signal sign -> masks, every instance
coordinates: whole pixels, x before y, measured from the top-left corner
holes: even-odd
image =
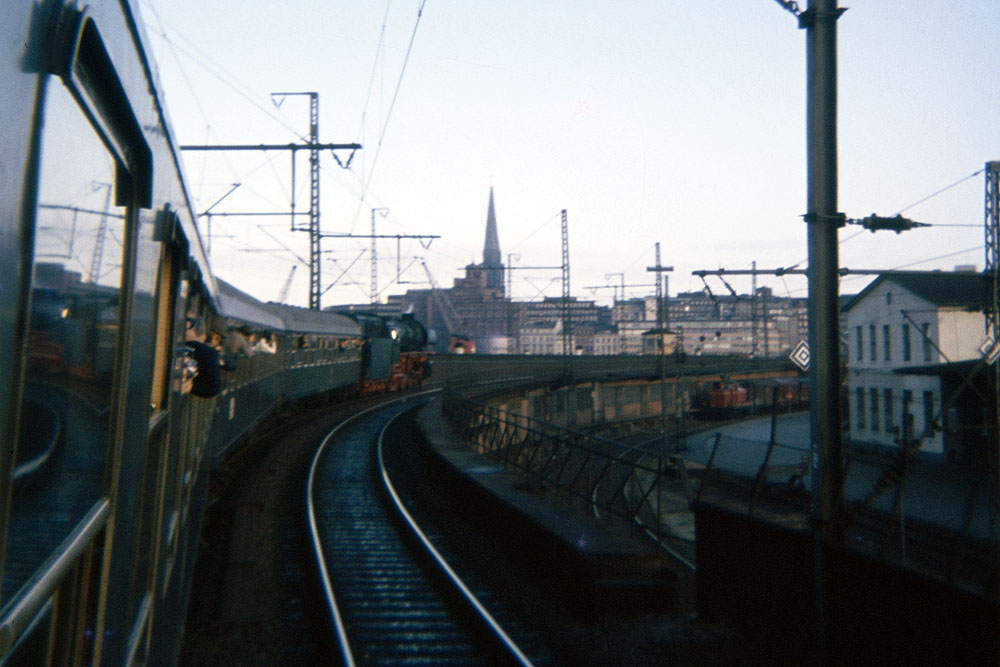
[[[988,364],[992,365],[994,363],[1000,358],[1000,344],[997,343],[992,336],[988,336],[979,348],[980,353],[982,354]]]
[[[808,371],[810,360],[809,344],[804,340],[800,340],[789,356],[792,362],[796,364],[802,371]]]

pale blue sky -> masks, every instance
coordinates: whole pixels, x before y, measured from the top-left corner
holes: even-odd
[[[306,98],[288,98],[279,111],[268,99],[272,91],[319,91],[321,142],[365,144],[347,172],[323,156],[322,209],[324,232],[370,232],[370,207],[389,207],[378,233],[441,235],[426,251],[413,241],[402,245],[403,280],[426,281],[415,255],[425,257],[438,282],[448,286],[464,264],[481,260],[489,187],[494,186],[502,253],[519,253],[518,265],[555,266],[561,262],[559,212],[568,209],[573,294],[609,300],[612,292],[583,289],[608,283],[604,275],[624,272],[627,284],[649,284],[654,242],[661,242],[663,264],[672,264],[671,292],[702,288],[692,269],[788,266],[805,260],[805,37],[793,17],[772,0],[677,2],[486,2],[427,0],[381,148],[379,142],[417,16],[418,0],[386,2],[141,0],[140,7],[159,66],[175,131],[182,143],[286,143],[307,132]],[[993,0],[858,1],[839,20],[839,109],[840,209],[849,216],[890,215],[1000,159],[1000,46],[993,33],[1000,24],[1000,3]],[[841,231],[841,264],[853,268],[950,268],[957,264],[983,265],[983,177],[981,173],[904,214],[939,226],[903,234]],[[307,254],[307,235],[287,232],[287,219],[213,219],[212,261],[217,273],[263,299],[275,299],[294,262]],[[214,211],[288,211],[290,167],[287,154],[188,154],[184,157],[197,208],[210,206],[236,182],[244,183]],[[368,301],[370,271],[367,240],[325,241],[324,286],[346,270],[340,282],[323,297],[324,304]],[[557,271],[519,271],[514,273],[515,298],[560,294]],[[379,287],[385,295],[414,285],[388,285],[397,272],[394,241],[379,243]],[[760,278],[780,294],[804,294],[803,280]],[[309,207],[304,153],[297,167],[298,210]],[[307,270],[297,270],[291,299],[306,303]],[[749,279],[732,281],[738,291],[749,291]],[[843,291],[856,292],[865,282],[854,279]],[[652,292],[635,286],[629,296]]]

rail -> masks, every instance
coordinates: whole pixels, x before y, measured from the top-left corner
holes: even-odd
[[[529,666],[533,663],[448,563],[410,513],[387,470],[383,453],[386,434],[395,419],[410,409],[405,404],[413,403],[419,408],[419,397],[438,392],[434,390],[384,401],[345,420],[328,433],[314,457],[307,483],[307,499],[312,545],[339,649],[339,663],[346,665],[412,660],[449,661],[462,660],[481,651],[505,664]],[[345,476],[331,486],[322,459],[333,449],[332,442],[356,427],[359,431],[338,442],[338,452],[348,450],[348,469],[338,464],[338,474]],[[365,473],[371,466],[372,435],[376,434],[374,472],[388,500],[380,503],[378,495],[361,491],[376,480]],[[440,572],[448,600],[437,599],[443,587],[429,583],[425,562]],[[415,541],[422,556],[415,557],[398,531],[397,518]],[[404,406],[387,415],[377,414],[396,403]],[[376,414],[375,421],[364,425],[362,419]],[[329,512],[342,512],[337,520],[330,520]],[[335,592],[335,578],[342,590]]]
[[[486,630],[486,635],[497,642],[504,656],[514,664],[531,667],[532,662],[449,564],[418,524],[406,507],[390,477],[385,464],[384,449],[385,436],[390,427],[391,421],[380,430],[376,446],[378,471],[391,506],[414,537],[435,566],[459,593],[460,597]]]

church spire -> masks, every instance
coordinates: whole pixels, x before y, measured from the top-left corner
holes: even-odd
[[[493,189],[491,185],[488,207],[486,233],[483,256],[483,266],[486,271],[486,281],[487,287],[503,289],[503,269],[496,220]]]

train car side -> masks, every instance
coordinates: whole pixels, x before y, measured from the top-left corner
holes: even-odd
[[[692,402],[694,410],[704,419],[734,419],[777,410],[783,412],[805,409],[808,405],[809,394],[807,382],[801,378],[774,378],[765,380],[751,380],[740,382],[717,382],[701,389],[695,395]]]
[[[0,448],[0,479],[9,480],[0,499],[0,664],[175,664],[211,472],[260,419],[283,401],[319,393],[359,391],[366,372],[390,390],[411,385],[427,373],[426,357],[418,350],[403,353],[383,321],[384,336],[370,338],[367,362],[362,327],[345,316],[261,303],[213,277],[199,237],[140,21],[131,0],[96,2],[84,9],[67,0],[42,0],[8,6],[0,26],[0,118],[0,286],[0,317],[8,343],[0,348],[0,435],[9,446]]]
[[[226,458],[244,435],[283,402],[315,394],[347,389],[357,385],[360,369],[360,329],[349,319],[325,313],[317,313],[299,308],[263,303],[223,281],[218,280],[218,307],[206,329],[206,339],[220,353],[222,382],[211,440],[217,463]]]
[[[0,354],[0,368],[8,379],[0,395],[4,442],[0,475],[13,480],[17,461],[43,461],[5,489],[0,525],[3,584],[0,590],[0,654],[13,663],[172,663],[179,633],[156,620],[182,617],[203,511],[213,400],[199,399],[184,391],[185,312],[210,309],[213,287],[190,213],[166,123],[136,17],[128,3],[97,2],[84,11],[72,4],[48,0],[7,6],[1,30],[0,79],[3,83],[2,179],[0,306],[7,342]],[[37,421],[51,437],[37,438]]]

